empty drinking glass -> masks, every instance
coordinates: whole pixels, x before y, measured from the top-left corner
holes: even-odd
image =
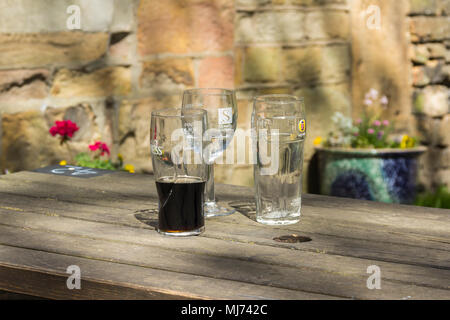
[[[302,176],[303,170],[303,149],[306,132],[306,123],[303,99],[288,95],[266,95],[255,98],[252,116],[252,124],[254,141],[256,146],[256,163],[254,167],[254,176],[256,192],[256,220],[261,223],[271,225],[284,225],[298,223],[301,211]]]
[[[183,111],[192,108],[200,108],[207,111],[208,123],[208,127],[204,139],[205,146],[204,157],[208,164],[209,174],[205,194],[205,216],[209,217],[229,215],[236,210],[217,205],[215,200],[214,183],[214,161],[221,155],[231,142],[236,128],[238,114],[235,93],[233,90],[209,88],[198,88],[184,91],[182,105]]]

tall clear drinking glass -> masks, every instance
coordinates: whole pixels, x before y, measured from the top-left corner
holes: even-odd
[[[303,172],[303,148],[306,135],[306,123],[303,99],[288,95],[266,95],[255,98],[252,116],[252,125],[256,150],[256,163],[254,167],[254,176],[256,192],[256,220],[261,223],[269,225],[285,225],[298,223],[301,212],[302,176]]]
[[[218,206],[215,200],[214,185],[214,161],[221,155],[231,142],[236,129],[238,113],[235,94],[234,90],[207,88],[198,88],[184,91],[183,96],[182,109],[186,110],[190,108],[200,108],[207,111],[208,123],[208,129],[204,138],[205,147],[204,156],[208,164],[208,168],[209,174],[205,194],[205,216],[208,217],[229,215],[235,211],[234,209]]]
[[[157,191],[159,199],[158,232],[165,235],[180,236],[197,235],[204,231],[204,191],[207,178],[207,166],[203,159],[203,135],[207,126],[206,111],[199,109],[192,109],[185,111],[173,108],[153,111],[151,117],[151,135],[150,142],[152,159]]]

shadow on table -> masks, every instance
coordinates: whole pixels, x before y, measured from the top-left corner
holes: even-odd
[[[234,201],[228,202],[228,206],[229,206],[235,209],[237,213],[241,213],[248,218],[256,222],[256,204],[252,201],[248,201],[244,200],[242,201]],[[134,215],[136,219],[143,223],[157,229],[158,223],[158,209],[155,205],[155,207],[136,211]]]
[[[234,201],[228,202],[228,205],[236,210],[237,212],[242,214],[248,218],[254,221],[256,221],[256,205],[254,201],[248,200],[243,200],[241,201]]]
[[[144,209],[136,211],[134,216],[137,220],[156,229],[158,226],[158,209],[159,208],[155,207],[154,208]]]

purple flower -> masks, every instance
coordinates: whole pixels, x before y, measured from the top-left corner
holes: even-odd
[[[374,129],[370,128],[367,130],[368,134],[372,134],[376,131]]]
[[[390,122],[388,121],[390,120],[383,120],[382,124],[385,126],[388,126]]]
[[[377,134],[377,138],[380,140],[383,136],[384,135],[384,131],[379,131]]]
[[[381,124],[382,123],[378,120],[375,120],[373,123],[373,125],[379,127]]]
[[[362,122],[362,118],[361,120],[360,118],[356,120],[356,124],[361,124]]]
[[[373,104],[373,101],[370,99],[365,99],[363,103],[365,104],[363,105],[370,106]]]

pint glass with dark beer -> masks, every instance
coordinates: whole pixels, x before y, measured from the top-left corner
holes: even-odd
[[[204,231],[204,192],[207,179],[207,166],[203,159],[203,135],[206,129],[207,123],[206,111],[199,109],[184,110],[171,108],[151,112],[151,136],[150,140],[153,168],[159,200],[158,232],[165,235],[180,236],[198,235]]]

